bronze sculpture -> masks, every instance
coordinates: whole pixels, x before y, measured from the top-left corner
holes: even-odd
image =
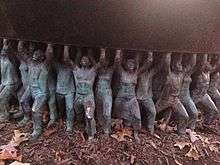
[[[56,92],[56,94],[58,106],[59,109],[62,109],[62,101],[65,100],[66,120],[66,131],[68,132],[72,132],[73,128],[74,113],[73,108],[74,95],[75,91],[74,76],[72,70],[72,64],[69,55],[69,46],[64,46],[64,52],[60,62],[57,62],[55,66],[57,75]]]
[[[95,103],[93,87],[95,81],[96,75],[96,71],[101,67],[101,63],[105,57],[104,56],[106,54],[101,54],[102,56],[100,56],[100,60],[97,64],[94,59],[95,58],[91,55],[93,50],[89,49],[87,55],[83,55],[81,54],[81,50],[78,48],[77,52],[76,63],[73,64],[73,70],[75,82],[76,90],[76,94],[74,104],[75,112],[76,114],[81,113],[85,113],[86,132],[88,136],[88,139],[91,140],[93,139],[96,132],[96,124],[94,116],[95,110]]]
[[[22,98],[21,103],[24,108],[27,112],[29,110],[29,106],[27,106],[31,100],[32,98],[34,102],[31,109],[32,110],[33,130],[32,135],[31,133],[32,139],[36,139],[42,134],[43,130],[43,122],[42,115],[44,108],[46,104],[49,91],[48,86],[48,69],[46,65],[45,60],[46,59],[45,54],[39,49],[35,51],[34,52],[31,63],[30,62],[28,76],[29,77],[28,86]]]
[[[207,92],[208,92],[210,81],[210,73],[212,70],[213,69],[210,63],[211,62],[209,57],[208,54],[204,54],[200,56],[200,60],[198,60],[197,69],[195,73],[193,75],[193,79],[191,87],[192,90],[191,91],[192,98],[195,103],[196,104],[201,103],[205,108],[204,107],[205,113],[205,119],[204,124],[210,125],[218,116],[219,112],[215,104]]]
[[[98,72],[96,87],[96,110],[97,118],[100,124],[102,125],[104,133],[107,135],[109,135],[111,131],[111,123],[112,103],[112,91],[111,86],[112,78],[115,66],[110,66],[110,57],[106,57],[103,62],[103,63],[102,67],[98,69],[97,74]],[[101,56],[105,57],[106,51],[106,50],[102,48],[101,51]]]
[[[18,87],[20,82],[18,76],[17,71],[15,65],[15,63],[13,63],[13,57],[12,48],[9,40],[5,39],[3,41],[3,47],[1,51],[1,76],[0,95],[0,122],[3,122],[8,120],[9,118],[9,102],[13,95],[16,95],[16,91]]]
[[[179,135],[181,135],[185,134],[186,130],[187,123],[189,118],[188,114],[185,108],[181,102],[179,98],[181,88],[183,79],[182,64],[182,55],[174,56],[172,56],[172,62],[171,59],[171,54],[173,53],[167,53],[165,56],[164,63],[165,61],[164,69],[166,70],[167,74],[166,81],[162,91],[159,99],[156,103],[156,109],[158,113],[165,110],[166,116],[168,113],[168,117],[170,115],[170,111],[166,108],[173,108],[171,109],[175,112],[177,119],[177,131]]]

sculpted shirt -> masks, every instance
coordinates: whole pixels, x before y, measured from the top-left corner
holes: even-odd
[[[57,76],[56,93],[62,94],[66,95],[64,94],[74,93],[75,91],[74,76],[72,70],[73,69],[60,63],[56,65]]]
[[[4,85],[14,85],[18,83],[19,81],[19,80],[15,66],[12,64],[8,57],[1,57],[1,84]]]
[[[142,73],[138,78],[137,85],[136,93],[138,101],[139,100],[144,100],[150,98],[152,98],[152,80],[153,78],[154,72],[152,69],[151,71]]]

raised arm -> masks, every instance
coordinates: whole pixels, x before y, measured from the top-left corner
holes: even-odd
[[[147,56],[148,57],[144,59],[144,62],[142,66],[138,69],[138,73],[140,74],[146,71],[152,66],[153,60],[153,52],[149,51]],[[140,62],[140,54],[136,55],[139,56],[138,58],[139,60],[138,61]]]
[[[75,60],[75,64],[76,66],[80,64],[80,60],[82,56],[82,53],[81,48],[77,48],[77,51]]]
[[[198,55],[194,53],[194,54],[191,55],[191,53],[186,60],[187,61],[184,61],[183,69],[186,74],[190,74],[191,75],[195,70],[197,56]]]
[[[171,57],[172,53],[168,52],[170,53],[166,53],[163,64],[164,70],[166,74],[170,74],[171,72]]]
[[[96,69],[96,70],[103,66],[104,62],[106,59],[106,49],[105,48],[101,48],[100,51],[100,56],[99,61],[100,62],[96,63],[95,62],[94,69]]]
[[[45,54],[46,58],[46,62],[47,64],[51,64],[51,63],[53,60],[54,56],[54,52],[53,45],[49,43],[47,46]]]
[[[122,50],[121,49],[117,49],[116,51],[115,60],[114,58],[114,63],[113,67],[116,68],[121,68],[123,55],[122,52]]]
[[[77,67],[75,63],[70,59],[69,52],[70,47],[67,45],[65,45],[64,48],[63,57],[63,61],[67,64],[73,67],[73,69],[77,69],[75,68]]]

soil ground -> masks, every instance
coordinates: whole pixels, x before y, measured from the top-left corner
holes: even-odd
[[[184,164],[190,164],[199,165],[203,164],[214,165],[220,164],[220,138],[219,134],[220,126],[220,120],[211,128],[213,129],[203,128],[199,123],[196,130],[201,137],[208,139],[209,143],[204,143],[204,140],[199,140],[192,144],[196,147],[198,153],[192,152],[192,156],[199,156],[198,161],[186,156],[191,146],[186,146],[181,150],[173,145],[179,142],[190,142],[189,137],[180,137],[173,131],[167,132],[163,132],[159,130],[156,130],[156,134],[160,135],[160,140],[150,136],[143,128],[140,135],[141,141],[138,145],[133,139],[129,138],[125,141],[119,142],[115,139],[111,137],[107,137],[102,134],[98,126],[98,132],[95,139],[90,142],[87,141],[83,133],[84,127],[74,126],[74,135],[66,135],[63,122],[59,122],[56,127],[44,130],[44,135],[35,141],[28,141],[21,144],[18,149],[23,156],[22,162],[31,163],[31,165],[50,164],[66,165],[71,164],[87,164],[91,165],[119,164],[125,165],[126,164],[157,164],[161,165],[165,164],[170,165],[175,164],[179,165]],[[26,133],[31,133],[32,125],[30,122],[25,128],[19,128],[16,121],[11,121],[10,123],[0,124],[0,146],[8,143],[11,139],[14,133],[13,130],[19,130]],[[215,144],[215,151],[208,145]]]

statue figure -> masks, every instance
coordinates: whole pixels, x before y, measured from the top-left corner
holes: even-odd
[[[196,63],[196,58],[197,54],[191,54],[187,55],[184,55],[183,68],[183,81],[180,93],[180,100],[186,109],[189,116],[188,124],[188,128],[192,131],[194,131],[196,124],[196,122],[198,118],[198,112],[197,108],[190,95],[190,85],[192,81],[191,76],[194,71],[194,70]]]
[[[139,68],[138,61],[139,56],[140,55],[136,56],[136,59],[128,58],[129,59],[124,59],[125,61],[126,62],[122,63],[122,55],[121,50],[116,50],[116,58],[115,56],[116,69],[118,73],[119,77],[119,82],[116,83],[118,84],[117,95],[115,96],[114,105],[114,114],[116,118],[122,118],[124,122],[125,125],[132,125],[134,133],[134,138],[139,144],[140,140],[138,134],[141,127],[141,118],[139,106],[136,96],[136,90],[135,92],[138,76],[139,74],[143,72],[143,68],[145,68],[145,66]]]
[[[102,57],[106,57],[104,61],[103,62],[103,66],[100,68],[99,68],[97,72],[98,72],[96,88],[96,112],[98,120],[102,127],[104,132],[107,136],[110,134],[111,130],[111,123],[112,103],[112,89],[111,87],[112,77],[114,70],[114,65],[112,66],[110,66],[110,57],[107,58],[105,54],[106,52],[106,50],[105,49],[101,49],[101,55]]]
[[[147,127],[151,135],[152,134],[153,136],[154,132],[154,124],[156,116],[156,112],[155,105],[153,101],[152,84],[152,80],[154,75],[160,70],[161,66],[160,64],[157,64],[157,66],[153,66],[153,52],[148,52],[148,56],[146,60],[144,60],[145,62],[145,71],[139,75],[137,83],[136,93],[138,102],[141,110],[145,111],[147,114]]]
[[[40,50],[39,50],[34,51],[34,52],[32,60],[29,66],[28,73],[28,87],[22,97],[21,102],[23,108],[27,111],[29,110],[29,107],[26,105],[30,105],[29,104],[32,99],[34,101],[31,109],[32,109],[33,130],[32,134],[31,135],[32,139],[37,139],[42,133],[43,129],[42,114],[45,106],[47,102],[47,97],[49,92],[48,85],[48,69],[46,65],[45,60],[46,58],[44,53]]]
[[[6,39],[4,39],[3,42],[3,47],[1,51],[1,75],[0,94],[0,122],[3,122],[8,120],[9,118],[9,102],[13,95],[16,95],[16,91],[20,82],[19,81],[19,80],[17,72],[15,65],[15,63],[13,63],[12,50],[12,48],[10,42]]]
[[[52,44],[48,44],[47,47],[45,54],[46,54],[46,64],[48,67],[48,84],[49,92],[48,99],[49,113],[49,119],[50,117],[47,127],[50,127],[54,125],[58,117],[56,101],[56,74],[55,67],[54,56],[54,52]]]
[[[212,64],[211,62],[213,69],[213,70],[211,74],[210,75],[210,83],[208,91],[208,93],[215,103],[218,109],[220,108],[220,94],[219,89],[218,89],[220,85],[219,86],[220,80],[220,56],[218,55],[214,55],[212,59]]]
[[[172,108],[172,109],[176,114],[178,122],[177,125],[177,131],[179,135],[181,135],[185,134],[186,130],[187,123],[189,118],[188,114],[185,108],[181,102],[179,98],[180,92],[182,85],[183,79],[182,64],[182,55],[174,56],[172,56],[172,62],[171,59],[171,53],[167,53],[164,60],[165,63],[164,68],[167,74],[166,75],[166,81],[162,91],[159,99],[156,103],[156,107],[157,113],[162,112],[160,111],[165,111],[165,115],[170,114],[171,111],[166,108]],[[165,123],[165,127],[167,123]]]
[[[207,125],[211,124],[217,117],[219,113],[217,108],[215,104],[207,92],[208,92],[210,80],[210,73],[212,70],[208,56],[208,54],[204,54],[200,56],[200,61],[198,61],[198,66],[196,71],[193,75],[193,79],[191,87],[192,88],[191,93],[192,98],[195,104],[201,103],[205,108],[205,119],[204,124]]]
[[[69,46],[64,46],[64,52],[63,56],[60,61],[60,62],[57,63],[55,68],[56,68],[57,77],[56,92],[57,101],[59,109],[62,109],[63,104],[61,104],[63,100],[65,101],[66,115],[66,132],[72,132],[73,128],[74,113],[73,109],[74,109],[73,105],[74,97],[75,90],[74,77],[72,69],[72,62],[69,56]]]
[[[29,48],[28,52],[24,51],[24,46],[22,41],[21,40],[18,44],[18,53],[21,65],[20,63],[20,65],[19,69],[21,74],[21,78],[23,86],[24,87],[20,90],[23,90],[21,98],[19,100],[20,105],[22,109],[24,116],[22,120],[17,124],[22,127],[24,126],[30,121],[31,117],[31,106],[30,99],[26,96],[30,94],[29,83],[29,72],[31,61],[32,56],[33,58],[34,50],[35,48],[33,43],[31,43],[29,44]],[[24,99],[28,98],[27,99],[27,100]]]
[[[75,63],[73,66],[74,80],[75,78],[76,94],[74,104],[75,109],[75,113],[78,114],[82,112],[82,110],[85,114],[86,130],[88,136],[88,140],[92,140],[93,139],[96,132],[96,123],[94,118],[95,104],[94,96],[93,87],[95,81],[97,69],[101,68],[101,63],[105,57],[100,56],[100,62],[96,63],[93,56],[91,55],[92,51],[90,48],[87,55],[88,56],[84,55],[81,57],[81,53],[80,49],[78,49],[77,54],[77,59],[76,61],[80,60],[80,62]],[[100,54],[104,56],[106,54]]]
[[[19,123],[20,126],[24,126],[30,119],[30,113],[29,115],[30,109],[29,107],[29,112],[24,111],[24,110],[21,105],[21,99],[24,93],[28,86],[28,65],[30,61],[30,57],[28,51],[26,49],[23,41],[19,41],[18,46],[18,58],[20,62],[19,70],[20,70],[22,85],[19,90],[18,93],[18,98],[20,106],[19,108],[20,108],[24,115],[24,118]],[[30,107],[30,105],[28,106]]]

